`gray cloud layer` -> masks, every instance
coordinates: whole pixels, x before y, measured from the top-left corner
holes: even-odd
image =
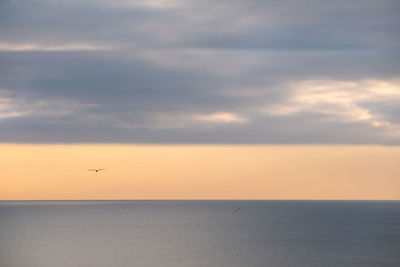
[[[259,1],[255,0],[240,1],[224,0],[211,1],[157,0],[88,0],[82,1],[54,0],[0,1],[0,142],[123,142],[158,143],[342,143],[365,144],[400,144],[400,22],[398,1],[354,1],[344,0],[325,2],[310,0]]]

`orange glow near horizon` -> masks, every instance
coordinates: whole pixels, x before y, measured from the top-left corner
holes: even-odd
[[[233,145],[47,145],[1,144],[0,149],[0,200],[95,199],[350,199],[384,199],[400,200],[400,147],[372,146],[319,146],[305,145],[301,146]],[[88,172],[89,168],[106,168],[104,172]]]

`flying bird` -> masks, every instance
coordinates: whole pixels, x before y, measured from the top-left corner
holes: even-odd
[[[87,171],[95,171],[96,173],[100,171],[104,170],[106,169],[90,169]]]
[[[240,208],[236,208],[236,209],[232,211],[232,215],[233,215],[238,212],[239,212]]]

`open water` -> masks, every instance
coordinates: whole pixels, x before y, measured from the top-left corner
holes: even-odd
[[[183,266],[216,267],[257,266],[286,267],[337,267],[400,266],[400,201],[0,201],[0,266],[5,267],[110,266],[155,266],[176,267]],[[231,214],[236,208],[241,208],[238,212]]]

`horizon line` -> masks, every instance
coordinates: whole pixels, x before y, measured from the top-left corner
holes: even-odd
[[[400,201],[400,199],[2,199],[0,202],[5,201]]]

